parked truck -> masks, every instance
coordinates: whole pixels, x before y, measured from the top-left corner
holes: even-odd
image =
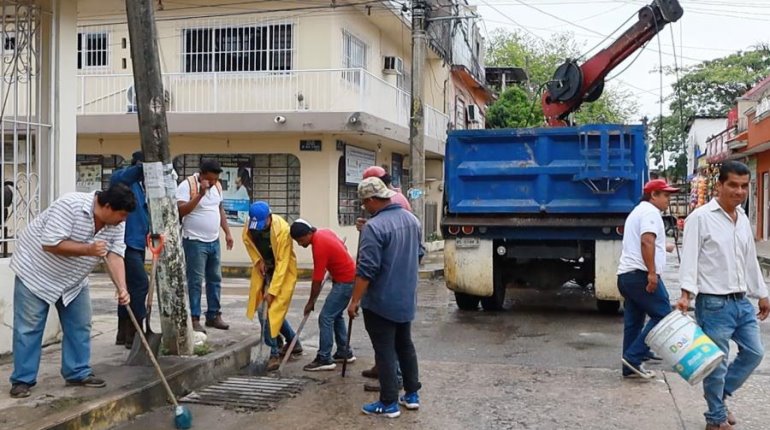
[[[616,285],[616,269],[621,247],[623,225],[626,216],[640,200],[643,184],[648,177],[645,126],[594,125],[578,127],[453,131],[448,135],[445,164],[445,199],[442,230],[445,240],[445,276],[448,288],[455,292],[456,302],[461,309],[476,309],[480,303],[486,310],[499,310],[503,305],[506,287],[510,283],[540,288],[561,285],[571,281],[585,286],[593,284],[599,310],[606,312],[617,312],[620,298]]]
[[[484,309],[497,310],[503,306],[507,284],[516,283],[533,287],[558,286],[570,281],[585,285],[593,284],[599,311],[618,312],[620,296],[616,286],[616,269],[620,253],[624,220],[641,198],[643,184],[648,177],[645,127],[641,125],[598,125],[572,126],[572,115],[583,103],[596,101],[602,94],[607,74],[658,34],[668,24],[676,21],[684,14],[678,0],[655,0],[638,11],[638,20],[610,45],[581,64],[576,60],[568,60],[556,69],[541,98],[546,128],[453,131],[449,133],[446,147],[444,204],[442,231],[445,241],[445,276],[448,288],[455,292],[456,302],[461,309],[476,309],[480,302]]]

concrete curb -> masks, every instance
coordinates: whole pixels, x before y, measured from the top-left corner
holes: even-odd
[[[249,278],[251,274],[251,265],[223,265],[221,268],[223,278]],[[420,279],[434,279],[443,276],[444,270],[443,268],[422,268],[419,272]],[[298,270],[298,280],[307,281],[311,280],[313,268],[301,267]],[[99,264],[93,273],[105,273],[103,265]],[[152,269],[148,262],[145,266],[148,273]],[[770,260],[768,260],[769,267],[770,269]]]
[[[92,430],[108,429],[141,414],[162,406],[170,406],[163,386],[159,378],[148,382],[138,382],[114,394],[78,405],[63,412],[43,418],[30,424],[30,428],[40,429],[73,430],[87,429]],[[173,392],[180,397],[202,386],[215,382],[223,377],[248,365],[252,348],[258,344],[257,339],[247,339],[199,359],[190,359],[163,370]],[[173,421],[173,410],[169,407],[169,422]]]

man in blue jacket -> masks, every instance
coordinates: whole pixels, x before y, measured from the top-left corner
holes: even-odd
[[[366,414],[394,418],[400,415],[399,403],[410,410],[419,410],[419,382],[417,357],[411,337],[411,322],[415,316],[419,264],[418,260],[421,232],[420,224],[416,217],[391,200],[395,192],[389,189],[379,178],[373,177],[362,180],[358,187],[358,196],[366,211],[373,215],[364,226],[361,233],[354,289],[348,310],[349,318],[356,318],[359,306],[363,308],[364,322],[375,351],[375,360],[378,366],[378,377],[381,388],[379,401],[364,405],[362,411]],[[399,398],[399,387],[396,368],[399,364],[402,372],[405,395]]]
[[[131,300],[130,305],[140,325],[146,316],[146,297],[149,286],[148,277],[144,267],[146,238],[149,231],[149,215],[143,179],[143,165],[144,157],[142,151],[137,151],[132,154],[131,166],[113,172],[110,180],[111,184],[122,183],[130,187],[136,199],[137,208],[129,214],[126,221],[125,234],[126,249],[124,259],[127,287]],[[118,329],[116,339],[116,345],[124,345],[127,350],[132,347],[136,330],[129,318],[127,311],[124,306],[118,306]]]

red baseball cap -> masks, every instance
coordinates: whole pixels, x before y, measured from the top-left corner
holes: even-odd
[[[643,190],[645,194],[649,194],[655,191],[662,191],[674,193],[679,191],[681,189],[670,186],[665,180],[661,179],[655,179],[647,182],[644,186]]]

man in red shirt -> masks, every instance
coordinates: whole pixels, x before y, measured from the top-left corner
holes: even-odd
[[[317,229],[304,220],[298,219],[291,225],[290,235],[299,245],[305,248],[312,245],[314,267],[310,296],[304,310],[305,316],[313,311],[317,299],[320,294],[325,273],[329,271],[332,282],[332,289],[326,298],[318,320],[319,324],[319,348],[316,358],[302,369],[306,371],[334,370],[338,361],[346,360],[349,364],[356,360],[352,350],[348,350],[347,331],[343,314],[350,301],[355,277],[355,263],[342,241],[333,231],[326,229]],[[337,351],[332,357],[331,353],[335,340],[337,345]]]

